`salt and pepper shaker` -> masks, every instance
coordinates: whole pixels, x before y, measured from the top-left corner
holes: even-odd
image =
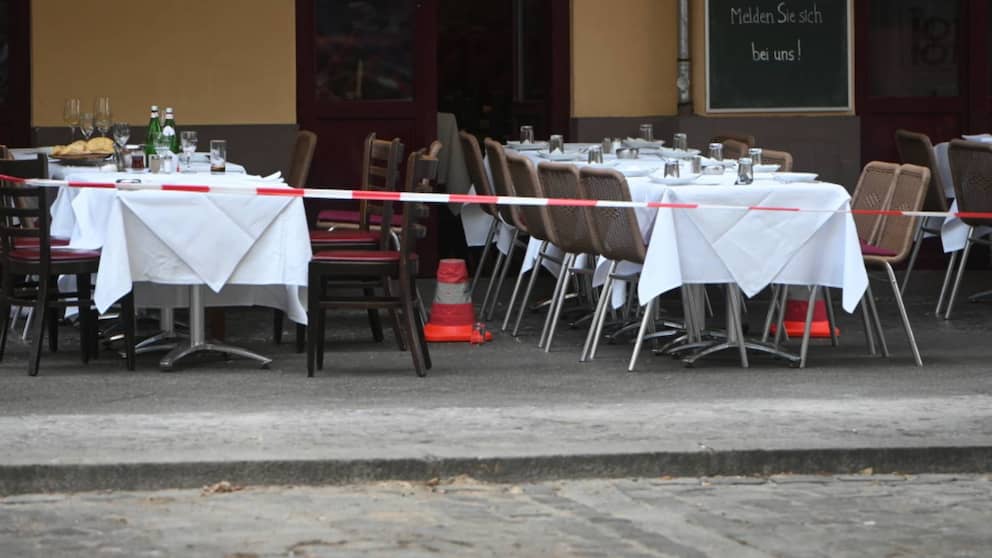
[[[673,137],[673,148],[676,150],[687,151],[687,134],[683,133],[675,133]]]
[[[679,160],[675,159],[669,159],[665,160],[664,169],[664,177],[669,178],[678,178],[680,175],[680,164]]]
[[[588,152],[588,163],[593,164],[603,164],[603,151],[601,146],[594,145],[589,147]]]
[[[754,179],[753,174],[753,166],[752,159],[748,157],[741,157],[738,162],[738,175],[736,184],[741,185],[748,185],[752,184]]]
[[[752,161],[753,165],[762,165],[762,148],[749,148],[748,155]]]
[[[722,143],[710,143],[709,146],[709,157],[714,160],[719,161],[723,161],[723,147]]]

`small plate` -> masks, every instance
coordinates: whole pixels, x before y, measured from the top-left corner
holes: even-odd
[[[538,152],[538,156],[544,159],[547,159],[551,161],[568,162],[579,160],[583,155],[582,153],[571,151],[559,152],[557,151],[552,153],[546,151]]]
[[[773,173],[778,172],[780,168],[780,164],[759,164],[753,166],[753,173]]]
[[[818,174],[814,173],[792,172],[781,172],[773,174],[774,180],[784,183],[793,183],[812,182],[816,181]]]
[[[627,138],[622,141],[622,146],[630,148],[636,148],[642,150],[661,149],[664,143],[665,142],[660,140],[648,141],[637,138]]]
[[[530,143],[522,143],[518,141],[508,141],[506,146],[517,151],[531,151],[547,149],[549,144],[545,141],[537,141]]]
[[[658,155],[663,158],[682,159],[687,159],[700,154],[700,150],[691,148],[686,150],[667,148],[661,147],[658,152]]]
[[[693,184],[701,176],[695,174],[677,177],[665,177],[657,174],[653,174],[649,177],[652,182],[668,186],[679,186]]]
[[[627,164],[623,165],[620,165],[616,168],[626,177],[640,177],[647,176],[658,170],[659,166],[653,166],[634,164]]]

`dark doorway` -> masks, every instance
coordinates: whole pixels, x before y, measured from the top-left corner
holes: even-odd
[[[31,141],[30,124],[30,0],[0,0],[0,143],[9,146],[29,146]]]

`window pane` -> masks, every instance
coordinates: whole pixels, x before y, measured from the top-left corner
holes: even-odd
[[[898,97],[943,96],[958,96],[960,76],[958,56],[959,34],[959,2],[955,0],[872,0],[870,18],[871,90],[873,96]]]
[[[353,100],[408,100],[412,98],[413,84],[413,38],[416,3],[408,0],[316,0],[316,84],[318,97],[326,99]]]
[[[5,0],[0,0],[0,104],[6,103],[8,98],[9,86],[9,59],[10,53],[9,31],[9,3]]]

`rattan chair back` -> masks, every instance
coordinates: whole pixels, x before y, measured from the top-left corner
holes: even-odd
[[[476,194],[486,196],[494,195],[493,189],[486,172],[481,148],[478,141],[474,135],[468,133],[463,130],[458,133],[469,176],[474,187]],[[493,217],[497,217],[497,210],[495,204],[480,204],[481,209]]]
[[[860,176],[851,201],[852,210],[881,210],[887,207],[899,165],[892,163],[872,161],[865,166]],[[863,214],[855,213],[853,217],[859,238],[864,241],[872,244],[876,241],[882,222],[881,216],[876,214]]]
[[[929,169],[921,166],[906,164],[900,166],[896,174],[889,202],[885,209],[896,211],[918,211],[923,207],[931,177]],[[883,216],[877,240],[873,243],[876,247],[894,252],[894,256],[883,257],[890,263],[898,263],[909,256],[918,224],[918,217],[891,214]]]
[[[566,252],[573,254],[598,254],[598,247],[593,244],[591,229],[586,213],[582,207],[549,205],[547,209],[550,216],[551,227],[557,240],[556,245]],[[583,199],[578,169],[574,165],[558,163],[542,163],[538,167],[538,173],[543,191],[548,198],[573,199]]]
[[[496,195],[501,196],[516,196],[514,185],[510,176],[505,151],[502,145],[489,138],[485,138],[484,143],[492,178],[492,186]],[[513,226],[522,232],[529,232],[525,219],[517,206],[499,205],[497,209],[503,221]]]
[[[988,144],[961,140],[952,140],[949,149],[949,155],[953,184],[959,211],[966,214],[971,213],[992,212],[992,145]],[[992,220],[961,215],[962,221],[971,226],[992,226]]]
[[[923,134],[900,129],[895,134],[897,148],[901,163],[925,167],[931,172],[930,185],[923,208],[926,211],[935,211],[946,212],[948,208],[944,189],[938,168],[934,148],[929,137]]]
[[[636,211],[632,208],[594,207],[584,207],[591,227],[594,243],[598,248],[598,253],[611,260],[626,261],[643,264],[646,252],[645,242],[637,220]],[[580,187],[584,198],[594,200],[621,201],[631,201],[629,186],[624,176],[614,169],[587,168],[580,169]]]
[[[506,153],[506,157],[509,171],[517,196],[526,197],[543,198],[545,195],[535,167],[529,159],[523,156],[510,153]],[[551,217],[547,206],[520,206],[520,211],[528,226],[528,233],[535,238],[557,244],[557,237],[551,223]]]

